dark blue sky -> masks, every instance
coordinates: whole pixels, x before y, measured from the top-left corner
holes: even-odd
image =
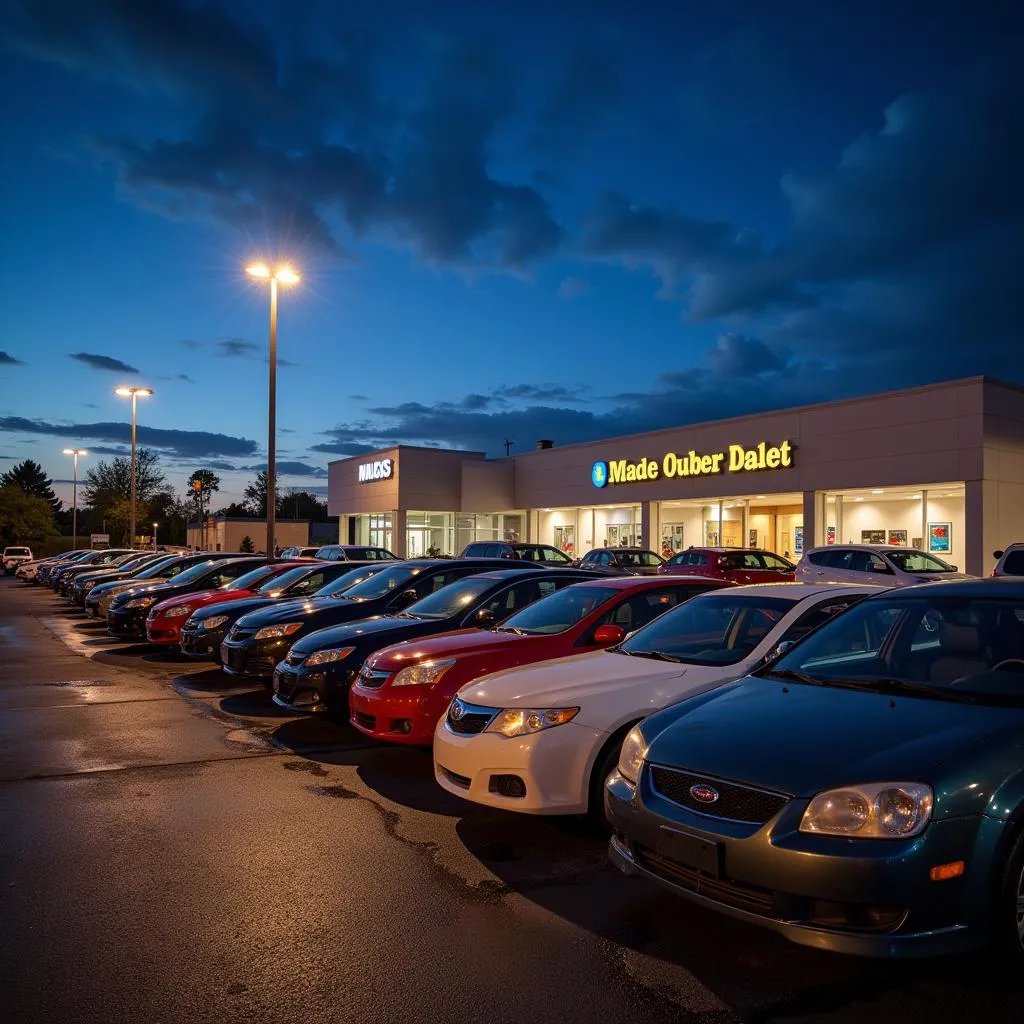
[[[1019,269],[1024,211],[1022,18],[1011,3],[516,3],[187,3],[182,0],[0,0],[3,252],[0,354],[0,467],[33,456],[59,479],[69,474],[59,449],[72,442],[112,454],[128,440],[127,404],[111,393],[116,383],[148,383],[157,393],[140,408],[140,441],[160,450],[174,482],[203,465],[218,469],[230,501],[265,457],[266,298],[241,269],[255,255],[289,259],[304,279],[281,299],[278,452],[285,486],[321,486],[327,460],[396,441],[501,451],[506,436],[525,450],[540,436],[570,442],[977,373],[1021,379]]]

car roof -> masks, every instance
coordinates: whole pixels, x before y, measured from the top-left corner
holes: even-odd
[[[695,575],[675,574],[671,575],[635,576],[603,576],[579,582],[573,586],[587,587],[591,586],[610,587],[617,590],[638,590],[669,586],[679,586],[689,583],[699,583],[711,589],[735,589],[735,585],[728,581],[712,577]]]
[[[730,590],[759,597],[775,596],[780,597],[791,597],[795,602],[822,594],[862,594],[866,596],[893,588],[877,585],[853,583],[836,583],[790,582],[777,582],[741,585]]]
[[[653,553],[652,549],[639,546],[623,545],[618,545],[601,548],[595,548],[591,551],[600,551],[605,550],[610,551],[633,552],[644,552]]]
[[[840,549],[849,550],[862,550],[876,553],[909,552],[927,554],[920,549],[901,545],[892,545],[880,544],[876,545],[857,543],[836,543],[836,544],[816,546],[808,549],[807,554],[814,552]]]
[[[507,566],[506,560],[501,560],[505,567],[473,575],[463,579],[487,579],[500,580],[512,578],[527,578],[534,575],[542,575],[549,576],[553,574],[557,577],[568,575],[579,575],[580,582],[596,578],[604,578],[590,575],[586,569],[564,566],[527,565],[517,566]],[[487,561],[499,561],[496,559],[491,559]]]
[[[763,548],[746,548],[719,546],[690,546],[676,554],[684,554],[689,551],[700,552],[709,552],[725,554],[730,553],[752,553],[771,554],[779,557],[775,551]],[[830,545],[831,548],[837,545]]]
[[[913,596],[921,592],[930,594],[939,593],[943,596],[962,597],[992,597],[996,599],[1004,599],[1008,597],[1017,597],[1024,598],[1024,576],[1000,576],[961,580],[936,580],[900,588],[898,593]]]
[[[398,560],[394,560],[393,565],[405,565],[423,568],[428,568],[458,566],[480,566],[487,567],[492,566],[496,569],[513,569],[517,567],[509,567],[507,560],[498,558],[469,556],[464,558],[429,558]],[[540,567],[548,570],[552,567]]]

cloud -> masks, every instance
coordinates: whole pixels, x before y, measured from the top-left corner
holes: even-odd
[[[715,373],[725,376],[744,378],[758,375],[767,371],[776,371],[784,369],[784,360],[761,340],[739,334],[722,334],[717,340],[716,347],[708,352],[707,356],[710,368]]]
[[[298,461],[278,460],[276,464],[278,476],[296,476],[324,478],[328,475],[325,468]],[[249,472],[265,472],[267,468],[267,462],[238,467]]]
[[[247,439],[213,432],[164,429],[140,425],[137,429],[137,444],[184,458],[198,458],[214,455],[252,456],[258,450],[257,442]],[[0,417],[0,432],[15,432],[72,438],[84,441],[91,440],[128,443],[131,437],[131,424],[112,422],[78,423],[54,423],[14,416]]]
[[[10,366],[17,365],[26,365],[23,361],[16,358],[5,351],[0,350],[0,366],[6,365]]]
[[[197,350],[203,347],[203,343],[199,341],[190,339],[178,339],[173,343],[191,350]]]
[[[215,346],[217,356],[229,358],[254,358],[261,352],[261,345],[239,338],[226,338],[217,342]]]
[[[585,279],[578,277],[567,277],[559,284],[558,294],[563,298],[573,298],[587,294],[593,290],[592,285]]]
[[[157,379],[165,381],[175,381],[193,384],[196,382],[189,375],[182,373],[169,375],[159,375]]]
[[[123,373],[140,373],[137,368],[115,358],[99,354],[81,352],[69,354],[70,358],[86,365],[95,370],[108,371]]]
[[[539,385],[521,383],[517,385],[504,385],[495,389],[494,394],[497,398],[519,401],[531,400],[536,401],[551,401],[574,402],[587,401],[583,396],[589,390],[589,386],[582,386],[564,385],[552,383]]]
[[[386,444],[356,442],[346,441],[337,441],[329,443],[320,443],[310,446],[309,451],[326,454],[333,454],[347,457],[360,455],[375,450],[380,447],[386,447]]]
[[[81,404],[83,407],[96,409],[99,408],[99,405],[95,403],[86,402]]]
[[[352,394],[348,396],[349,400],[358,401],[368,401],[368,396],[360,394]]]

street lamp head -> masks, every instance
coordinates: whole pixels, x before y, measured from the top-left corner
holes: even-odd
[[[247,273],[253,277],[264,278],[271,278],[271,272],[268,266],[264,263],[254,263],[245,268]]]
[[[300,282],[300,275],[290,266],[286,264],[281,265],[272,270],[266,263],[261,262],[248,265],[245,269],[250,276],[263,279],[272,279],[283,285],[291,285]]]
[[[297,284],[300,280],[300,275],[294,271],[289,265],[283,265],[277,269],[274,275],[278,282],[285,285]]]
[[[83,456],[88,455],[87,450],[78,448],[66,448],[63,450],[63,454],[68,455],[74,455]]]
[[[147,397],[153,395],[153,389],[146,387],[140,387],[118,386],[115,390],[115,394],[122,397],[130,397],[134,395],[140,397]]]

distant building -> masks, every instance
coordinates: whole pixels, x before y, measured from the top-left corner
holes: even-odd
[[[217,517],[208,519],[205,524],[201,521],[189,522],[187,526],[187,544],[190,549],[232,552],[241,551],[243,539],[248,535],[256,552],[265,551],[267,522],[263,518],[233,518]],[[275,537],[276,545],[283,548],[295,545],[307,546],[310,542],[310,520],[276,520],[275,525]]]

